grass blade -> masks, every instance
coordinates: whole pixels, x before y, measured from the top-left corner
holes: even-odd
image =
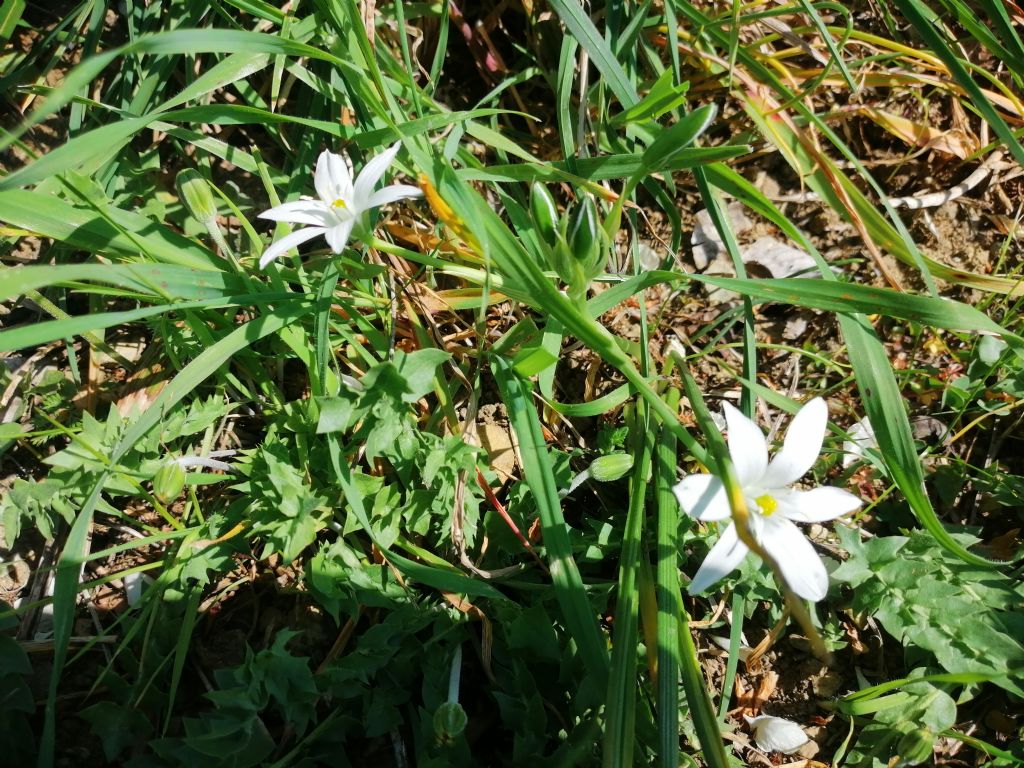
[[[575,0],[550,0],[550,4],[571,34],[587,52],[608,86],[625,109],[631,107],[639,102],[639,97],[631,80],[619,62],[611,48],[595,27],[581,5]]]
[[[611,662],[607,696],[603,762],[605,768],[622,768],[634,764],[637,686],[636,667],[637,663],[638,593],[637,579],[641,554],[641,539],[646,507],[646,492],[650,481],[653,446],[656,431],[649,417],[646,402],[642,400],[637,403],[633,427],[633,452],[636,457],[631,480],[629,502],[620,555]]]
[[[553,586],[569,632],[575,639],[585,668],[601,689],[607,688],[609,678],[608,655],[574,558],[540,422],[533,405],[528,385],[515,372],[510,363],[501,357],[494,357],[492,368],[508,412],[511,425],[519,442],[525,476],[538,508]]]
[[[656,689],[658,740],[658,768],[679,768],[679,724],[680,626],[678,605],[680,590],[678,563],[679,555],[679,507],[672,490],[676,481],[677,441],[670,431],[661,430],[655,456],[655,476],[657,507],[657,604],[658,610],[657,633],[657,676]],[[670,408],[678,409],[680,398],[679,389],[670,389],[666,396],[666,401]]]

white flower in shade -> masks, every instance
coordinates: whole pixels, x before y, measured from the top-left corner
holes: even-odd
[[[766,752],[779,752],[785,754],[792,754],[809,741],[807,735],[799,725],[793,722],[782,718],[766,715],[744,718],[751,729],[758,748]]]
[[[363,215],[371,209],[404,199],[418,196],[423,193],[415,186],[396,184],[375,190],[376,185],[392,163],[401,145],[397,143],[384,152],[370,159],[353,182],[351,166],[346,157],[326,151],[322,152],[318,159],[314,176],[314,185],[319,199],[303,199],[282,204],[259,214],[260,218],[307,226],[283,237],[271,244],[260,257],[260,267],[265,268],[269,263],[289,250],[315,237],[323,235],[334,254],[341,253],[355,228],[362,225]]]
[[[821,450],[827,426],[827,405],[823,399],[815,398],[803,406],[790,425],[781,450],[769,462],[767,441],[759,427],[727,402],[724,406],[730,456],[749,511],[749,531],[777,564],[789,588],[800,597],[814,601],[822,600],[827,593],[828,577],[824,565],[811,544],[794,523],[817,523],[832,520],[857,509],[861,503],[859,498],[842,489],[826,486],[803,491],[789,487],[809,471]],[[703,522],[730,520],[731,512],[723,482],[716,475],[694,474],[685,477],[674,489],[681,506],[689,515]],[[750,550],[740,539],[734,521],[712,548],[689,587],[691,594],[702,592],[739,566]]]

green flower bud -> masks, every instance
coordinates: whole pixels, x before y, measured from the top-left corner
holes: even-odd
[[[544,185],[535,181],[531,188],[530,201],[531,214],[544,242],[553,247],[556,243],[558,234],[557,228],[558,214],[554,201]]]
[[[618,452],[598,457],[591,464],[588,471],[593,480],[601,482],[608,482],[620,479],[628,473],[634,464],[634,459],[632,455],[622,452]]]
[[[195,169],[185,169],[177,174],[176,183],[180,198],[191,215],[196,219],[206,225],[215,222],[218,213],[212,190],[206,180]]]
[[[153,480],[153,493],[161,503],[166,504],[176,500],[184,488],[186,477],[185,469],[177,462],[172,460],[164,464],[155,474]]]
[[[918,765],[932,759],[934,749],[935,735],[931,729],[925,727],[912,730],[902,736],[897,745],[897,752],[900,760],[899,765]]]
[[[463,733],[468,723],[468,718],[462,706],[456,702],[446,702],[439,706],[433,717],[433,723],[435,734],[438,744],[445,745],[450,744]]]
[[[573,255],[570,248],[559,233],[557,242],[550,254],[551,266],[562,281],[571,288],[585,282],[585,277],[583,271]]]
[[[575,259],[583,265],[585,271],[589,272],[591,267],[598,260],[601,243],[596,205],[592,197],[587,196],[582,199],[570,216],[566,238]]]

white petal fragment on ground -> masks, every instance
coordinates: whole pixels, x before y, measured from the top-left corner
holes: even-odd
[[[791,755],[810,740],[799,725],[786,719],[767,715],[744,718],[752,731],[755,742],[760,749],[766,752],[778,752]]]

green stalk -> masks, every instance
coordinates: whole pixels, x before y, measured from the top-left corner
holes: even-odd
[[[633,472],[627,516],[620,558],[611,665],[609,677],[604,740],[603,765],[607,768],[617,768],[634,765],[636,704],[636,653],[638,610],[638,573],[641,554],[641,541],[647,489],[650,476],[655,431],[652,427],[645,401],[639,401],[633,423],[634,449],[638,455]]]
[[[671,491],[676,479],[677,441],[672,432],[662,429],[656,452],[655,462],[658,523],[657,528],[657,665],[656,700],[659,738],[658,743],[658,768],[677,768],[679,764],[679,703],[678,686],[680,671],[680,649],[678,603],[680,588],[678,568],[678,554],[679,506]],[[670,408],[677,411],[681,395],[677,388],[668,390],[666,401]]]

